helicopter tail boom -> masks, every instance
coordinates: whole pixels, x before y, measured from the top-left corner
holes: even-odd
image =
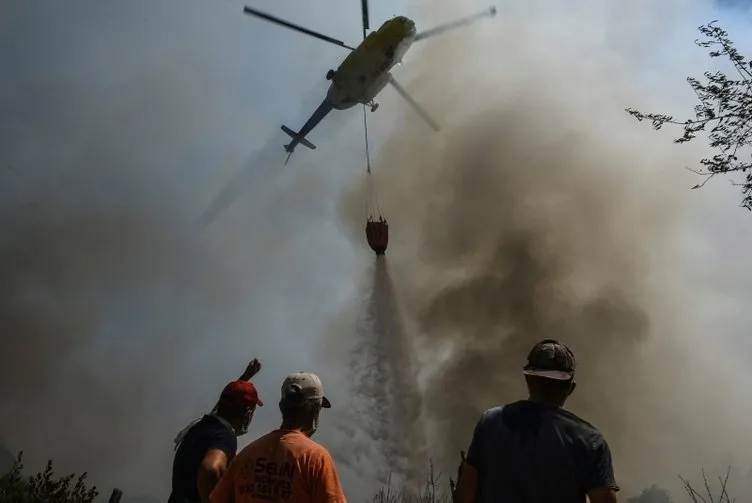
[[[309,141],[305,138],[301,138],[298,133],[296,133],[288,127],[283,125],[281,128],[288,136],[294,140],[291,144],[285,146],[285,151],[291,152],[294,147],[294,144],[299,143],[312,150],[316,149],[316,146]]]

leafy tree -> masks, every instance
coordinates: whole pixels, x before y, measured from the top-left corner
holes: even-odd
[[[742,207],[752,210],[752,157],[748,148],[752,143],[752,63],[738,52],[726,31],[715,25],[717,20],[698,28],[704,39],[694,41],[699,47],[710,48],[709,54],[711,58],[726,57],[730,62],[738,78],[731,78],[721,71],[704,72],[704,80],[688,77],[687,81],[696,94],[699,102],[694,109],[695,118],[679,121],[668,115],[641,112],[630,108],[625,110],[639,121],[650,120],[656,131],[666,124],[682,126],[684,131],[682,136],[674,140],[675,144],[691,141],[700,132],[707,132],[710,146],[718,151],[717,155],[701,160],[702,168],[695,172],[705,177],[704,181],[692,188],[702,187],[711,178],[717,175],[741,172],[745,177],[743,182],[738,184],[742,192]]]
[[[95,487],[87,488],[86,479],[88,474],[84,473],[76,478],[75,473],[64,477],[58,478],[54,474],[51,461],[48,462],[45,470],[35,475],[23,476],[24,465],[22,459],[23,454],[21,451],[12,467],[10,472],[0,477],[0,503],[92,503],[99,493]]]

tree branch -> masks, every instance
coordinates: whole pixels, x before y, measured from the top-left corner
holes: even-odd
[[[675,120],[673,116],[655,113],[644,113],[631,107],[624,110],[639,121],[649,120],[654,130],[660,130],[665,124],[683,127],[683,134],[674,139],[674,143],[684,143],[694,140],[700,132],[707,132],[708,146],[718,150],[718,154],[700,161],[703,170],[690,170],[706,179],[692,188],[701,188],[715,175],[741,171],[748,174],[746,180],[741,186],[743,207],[752,210],[752,156],[747,155],[746,161],[738,158],[743,153],[748,154],[752,143],[752,63],[739,53],[725,31],[714,24],[718,21],[713,21],[698,28],[705,40],[695,39],[696,45],[709,49],[710,58],[725,57],[730,60],[739,78],[734,80],[720,71],[704,73],[704,81],[688,76],[687,81],[697,97],[698,103],[694,108],[695,118],[682,121]]]

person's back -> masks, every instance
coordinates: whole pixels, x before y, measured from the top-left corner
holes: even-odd
[[[592,452],[597,449],[603,453],[606,447],[597,429],[574,414],[559,407],[527,400],[520,401],[493,408],[485,412],[476,428],[476,439],[467,459],[469,463],[478,468],[479,482],[476,502],[491,501],[569,503],[583,503],[588,489],[602,482],[593,479]]]
[[[610,450],[605,439],[597,429],[574,414],[563,409],[564,404],[576,387],[575,376],[576,361],[573,352],[565,345],[551,338],[537,343],[530,352],[523,371],[529,394],[528,399],[489,409],[481,417],[477,424],[465,460],[464,453],[456,486],[452,483],[452,495],[454,503],[582,503],[588,500],[593,503],[616,503],[619,488],[615,481]]]
[[[327,450],[300,431],[280,429],[270,432],[248,445],[237,457],[232,468],[225,476],[233,478],[234,501],[248,503],[275,501],[311,502],[328,501],[327,494],[340,486],[336,478],[336,472],[332,470],[333,462]]]
[[[186,433],[176,452],[173,464],[172,489],[168,503],[187,503],[200,502],[201,499],[196,481],[197,474],[207,452],[211,449],[218,449],[224,452],[227,457],[229,463],[235,455],[237,447],[237,439],[232,430],[217,417],[212,415],[206,415]]]

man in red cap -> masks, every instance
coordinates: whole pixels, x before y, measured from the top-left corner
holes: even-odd
[[[208,503],[210,494],[234,457],[237,450],[237,437],[246,433],[257,406],[263,406],[256,389],[250,380],[261,368],[260,362],[255,358],[248,366],[240,379],[227,384],[221,394],[218,402],[212,412],[192,422],[176,438],[176,451],[173,465],[172,488],[168,503]]]

